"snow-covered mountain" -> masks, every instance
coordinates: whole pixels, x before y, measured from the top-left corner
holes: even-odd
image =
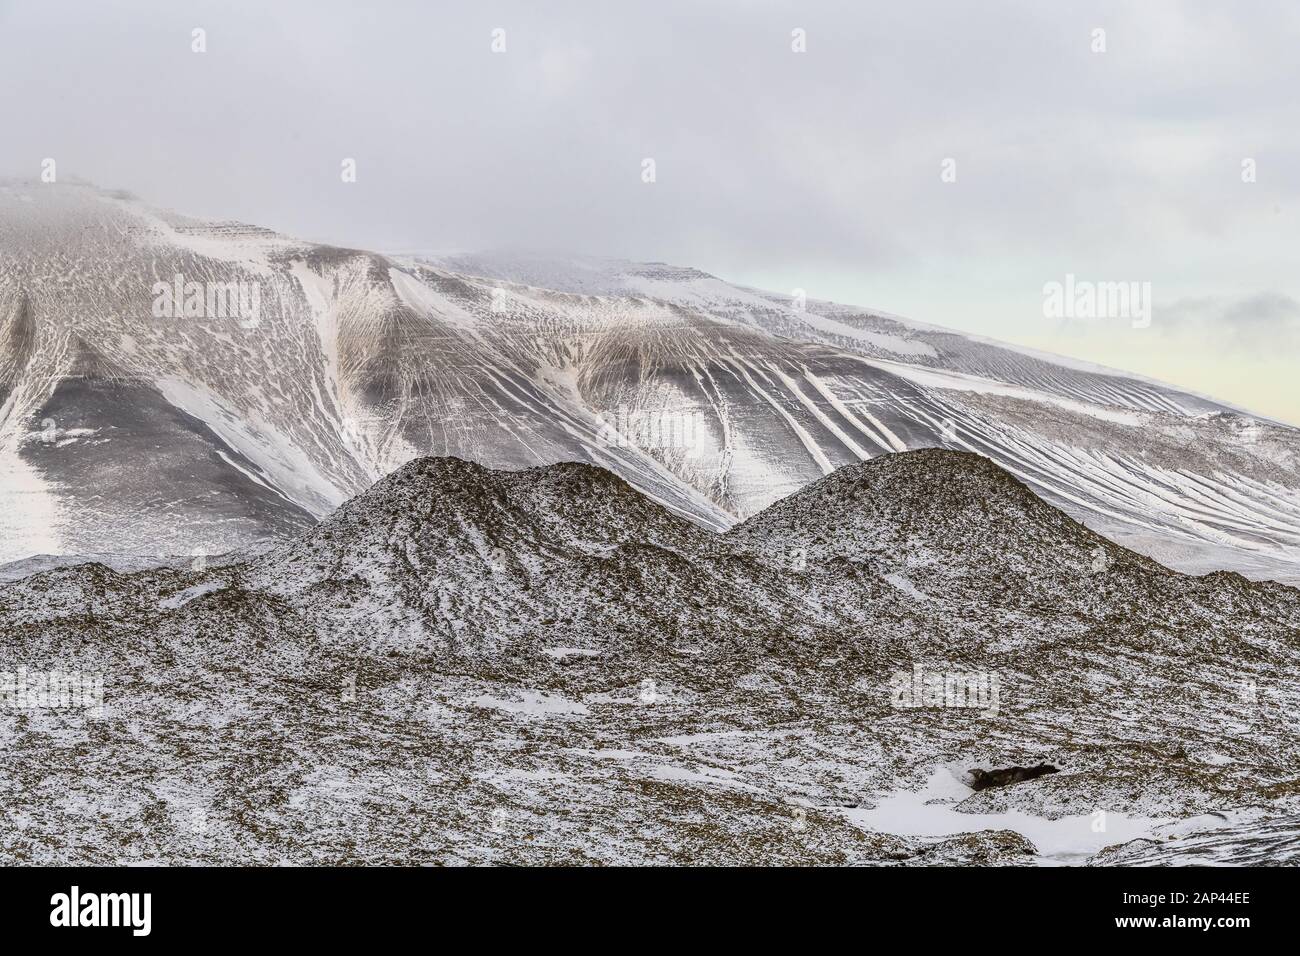
[[[99,563],[51,568],[0,587],[0,661],[21,662],[29,694],[54,673],[98,677],[100,693],[61,706],[16,704],[14,666],[4,665],[0,842],[15,863],[874,863],[1156,863],[1183,854],[1201,861],[1291,862],[1295,855],[1300,590],[1229,573],[1183,576],[1090,532],[980,455],[933,449],[881,456],[842,469],[720,535],[677,516],[600,467],[571,463],[505,473],[454,458],[410,461],[294,540],[221,566],[117,572]]]
[[[578,460],[603,466],[675,513],[709,529],[722,530],[843,466],[894,451],[936,446],[984,454],[1087,525],[1171,566],[1196,571],[1228,567],[1254,577],[1300,580],[1300,431],[1168,385],[923,326],[859,308],[758,292],[691,269],[603,260],[554,261],[536,257],[388,255],[301,242],[248,225],[187,219],[85,184],[0,184],[0,561],[45,554],[224,552],[259,538],[295,535],[382,476],[419,455],[455,456],[500,469]]]

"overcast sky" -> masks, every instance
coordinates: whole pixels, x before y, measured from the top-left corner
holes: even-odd
[[[303,237],[381,249],[472,250],[500,246],[675,262],[752,285],[876,307],[918,319],[1143,372],[1300,423],[1300,3],[1279,2],[810,2],[789,4],[719,0],[464,2],[240,2],[0,1],[0,175],[38,176],[42,158],[57,158],[60,176],[78,175],[192,215],[242,219]],[[1073,273],[1079,280],[1151,282],[1152,323],[1046,317],[1043,285]],[[357,182],[341,182],[341,161],[356,159]],[[192,52],[194,28],[206,30],[206,53]],[[504,29],[505,52],[493,52],[493,30]],[[643,182],[644,159],[655,160],[655,182]],[[794,30],[804,30],[806,52],[792,50]]]

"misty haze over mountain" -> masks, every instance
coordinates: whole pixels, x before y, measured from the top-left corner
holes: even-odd
[[[1288,361],[1300,327],[1300,293],[1292,263],[1300,189],[1296,113],[1298,12],[1288,2],[1252,2],[1248,17],[1206,2],[1001,3],[996,10],[934,0],[900,5],[666,2],[647,5],[385,2],[380,13],[341,3],[58,5],[10,0],[0,4],[0,81],[24,93],[0,102],[0,175],[35,177],[44,158],[105,187],[131,189],[153,203],[199,217],[251,221],[295,236],[368,249],[462,251],[507,248],[685,264],[745,285],[863,306],[1136,371],[1297,423],[1300,418]],[[1157,306],[1151,327],[1135,331],[1126,322],[1053,320],[1043,315],[1043,286],[1070,274],[1092,281],[1150,281]],[[339,182],[343,159],[356,159],[356,182]],[[656,161],[656,182],[642,182],[643,159]],[[205,53],[193,53],[192,30],[205,30]],[[940,179],[950,159],[956,181]]]

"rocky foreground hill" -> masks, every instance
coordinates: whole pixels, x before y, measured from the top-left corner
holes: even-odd
[[[1226,573],[1184,576],[1097,536],[979,455],[934,449],[885,455],[840,469],[724,533],[702,530],[594,465],[563,464],[505,473],[453,458],[422,458],[401,467],[287,545],[192,566],[119,573],[98,562],[50,569],[0,587],[0,672],[102,674],[102,706],[22,707],[7,683],[0,718],[0,844],[11,863],[783,863],[876,864],[1225,861],[1295,862],[1300,801],[1300,590]]]

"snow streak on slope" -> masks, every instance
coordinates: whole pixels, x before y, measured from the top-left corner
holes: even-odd
[[[1296,431],[1243,416],[1229,406],[1133,376],[1032,354],[855,308],[810,300],[803,306],[690,269],[604,260],[553,261],[528,257],[398,257],[299,242],[247,225],[189,220],[89,186],[12,183],[0,188],[0,430],[11,480],[0,487],[10,502],[36,505],[0,546],[0,561],[50,551],[169,553],[227,550],[253,539],[292,533],[417,455],[452,455],[505,469],[576,459],[606,466],[679,515],[722,529],[838,468],[890,451],[931,446],[978,450],[1084,521],[1180,567],[1235,567],[1252,574],[1294,579],[1300,571],[1300,506]],[[262,305],[256,325],[223,317],[155,318],[153,284],[184,281],[256,284]],[[51,447],[39,439],[49,420],[61,434],[93,436]]]
[[[557,262],[526,256],[459,257],[436,260],[442,265],[491,278],[519,295],[540,290],[508,285],[513,277],[591,296],[635,298],[645,294],[713,327],[715,339],[742,340],[752,331],[764,335],[763,346],[733,350],[724,369],[722,350],[712,343],[707,371],[717,369],[733,389],[725,407],[761,407],[772,424],[784,424],[780,455],[731,455],[722,475],[687,472],[684,477],[711,493],[731,513],[744,518],[828,469],[888,451],[932,445],[984,453],[1084,522],[1176,566],[1200,571],[1227,566],[1253,575],[1300,581],[1300,438],[1295,429],[1242,414],[1232,406],[1137,376],[985,341],[864,310],[811,300],[801,305],[789,299],[733,286],[695,270],[608,260]],[[690,347],[685,335],[657,347],[656,361],[629,363],[641,383]],[[743,432],[731,445],[750,452]],[[717,461],[706,452],[696,464]]]

